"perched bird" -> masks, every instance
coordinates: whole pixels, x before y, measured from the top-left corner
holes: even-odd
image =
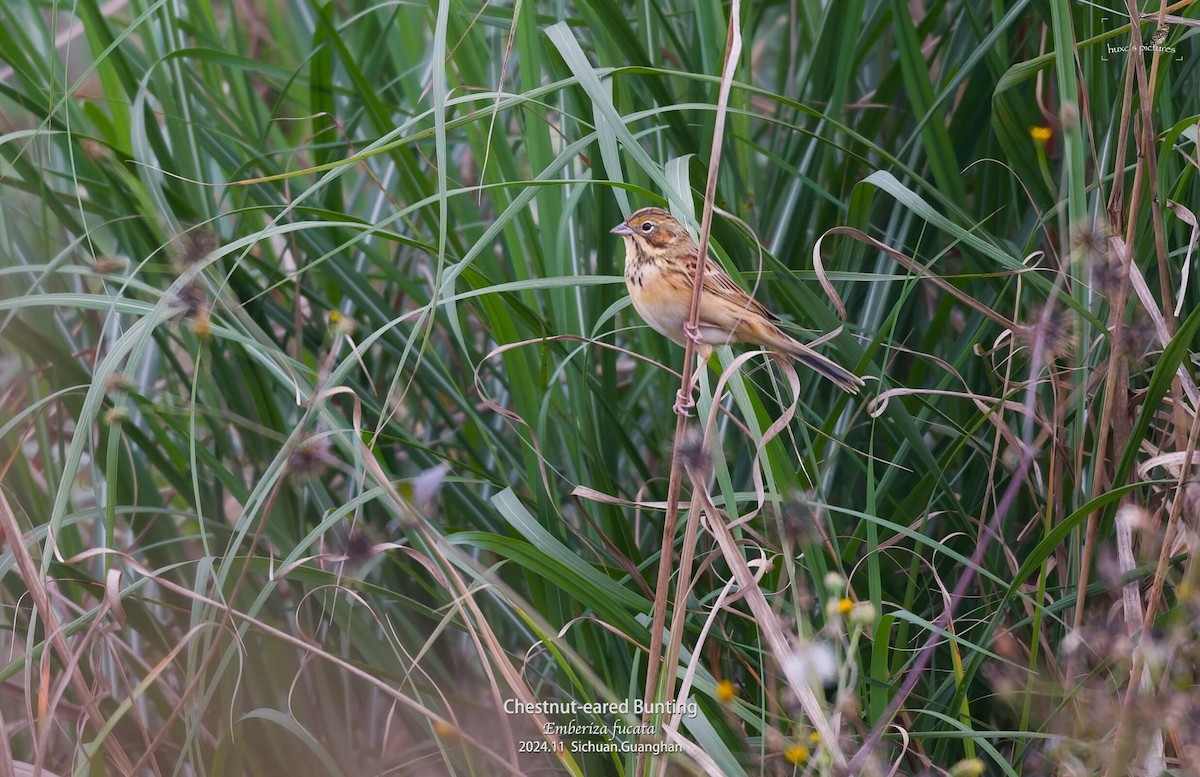
[[[765,346],[791,357],[828,379],[844,391],[856,394],[864,382],[859,377],[781,331],[776,324],[780,320],[734,282],[720,266],[706,257],[698,321],[695,327],[690,324],[689,315],[695,277],[700,259],[698,246],[683,226],[664,209],[649,207],[637,211],[610,231],[622,238],[626,248],[625,280],[634,308],[653,329],[682,346],[688,337],[695,342],[701,362],[707,361],[715,347],[733,343],[744,343]],[[694,404],[689,392],[680,391],[675,407],[676,412],[686,413]]]

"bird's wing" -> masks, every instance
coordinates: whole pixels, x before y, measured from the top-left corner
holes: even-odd
[[[780,319],[746,292],[717,264],[709,258],[706,263],[703,281],[703,294],[701,303],[700,318],[703,322],[731,331],[737,328],[741,322],[758,317],[774,322]]]

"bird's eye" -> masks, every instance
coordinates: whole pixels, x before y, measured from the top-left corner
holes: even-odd
[[[652,231],[653,227],[652,222],[647,221],[642,223],[641,228],[643,232],[648,232]]]

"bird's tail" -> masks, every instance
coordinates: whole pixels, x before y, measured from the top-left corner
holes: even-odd
[[[829,380],[841,389],[851,394],[857,394],[864,383],[861,378],[833,361],[787,335],[776,328],[769,336],[763,338],[766,344],[786,354],[823,377]]]

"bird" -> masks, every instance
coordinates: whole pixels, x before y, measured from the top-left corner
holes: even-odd
[[[716,347],[736,343],[761,345],[794,359],[849,393],[856,394],[864,383],[861,378],[783,332],[777,325],[780,319],[738,285],[718,264],[705,256],[698,321],[694,327],[688,319],[701,250],[683,225],[668,212],[658,207],[646,207],[637,211],[609,231],[622,239],[626,250],[624,276],[634,309],[651,328],[681,346],[692,340],[701,363],[705,364]],[[690,392],[681,389],[676,397],[675,412],[686,415],[694,405]]]

